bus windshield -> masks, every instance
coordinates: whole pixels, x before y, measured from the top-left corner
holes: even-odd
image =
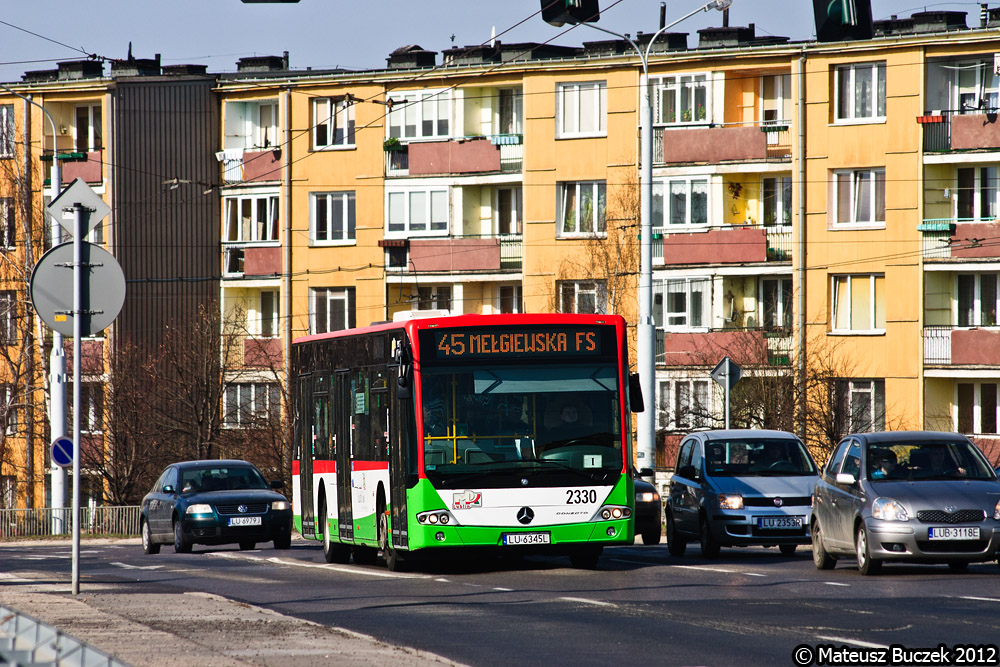
[[[527,476],[544,485],[607,483],[623,470],[623,454],[620,421],[620,396],[615,365],[611,364],[509,365],[425,368],[422,379],[423,432],[425,473],[436,485],[459,489],[465,484],[487,486],[491,477],[498,484],[509,485],[511,476]]]

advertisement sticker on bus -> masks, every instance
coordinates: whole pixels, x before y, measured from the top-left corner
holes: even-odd
[[[461,494],[457,493],[453,495],[453,503],[452,508],[456,510],[463,510],[478,507],[482,507],[482,492],[472,491],[466,491]]]

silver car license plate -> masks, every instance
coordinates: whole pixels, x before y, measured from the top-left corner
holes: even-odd
[[[546,532],[536,532],[534,533],[506,533],[502,535],[502,543],[505,545],[523,545],[546,544],[550,544],[551,540],[550,533]]]
[[[978,540],[980,537],[980,527],[931,527],[929,530],[929,540]]]
[[[228,524],[230,527],[243,526],[261,526],[261,516],[250,516],[248,517],[233,517],[228,520]]]
[[[802,516],[759,516],[755,518],[758,529],[779,530],[793,530],[802,528]]]

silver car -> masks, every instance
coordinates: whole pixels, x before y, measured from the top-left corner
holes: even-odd
[[[849,435],[839,443],[814,490],[812,534],[814,564],[819,569],[832,569],[840,556],[855,556],[862,575],[877,574],[885,561],[946,563],[954,569],[965,569],[969,563],[997,559],[1000,548],[1000,483],[994,470],[976,446],[966,437],[955,433],[898,431]]]
[[[818,478],[818,469],[802,442],[791,433],[769,430],[718,430],[693,433],[682,440],[665,508],[668,551],[675,556],[684,555],[688,541],[700,541],[703,557],[710,558],[717,556],[722,546],[777,545],[783,554],[791,555],[799,544],[808,544],[813,489]]]

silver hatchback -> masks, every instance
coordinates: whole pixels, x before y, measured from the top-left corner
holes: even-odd
[[[812,529],[813,556],[817,569],[833,569],[839,556],[856,556],[860,572],[865,575],[876,574],[885,561],[944,563],[961,570],[971,563],[996,559],[1000,550],[1000,480],[978,448],[966,437],[956,433],[898,431],[849,435],[838,444],[814,490]]]

